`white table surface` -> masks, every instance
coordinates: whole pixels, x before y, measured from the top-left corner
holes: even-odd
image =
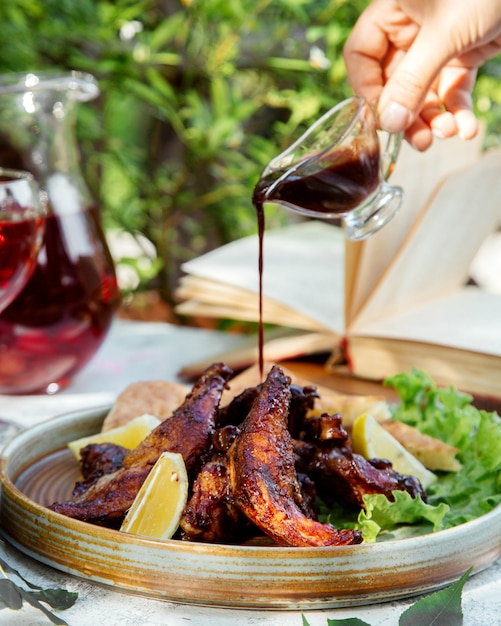
[[[20,427],[26,427],[73,409],[111,404],[116,396],[131,382],[140,380],[177,379],[177,373],[181,367],[201,358],[210,357],[237,344],[238,338],[220,333],[155,323],[117,321],[99,352],[67,389],[54,396],[0,396],[0,417],[15,420]],[[44,565],[7,546],[5,553],[0,549],[0,556],[31,582],[46,587],[61,587],[79,594],[74,607],[56,613],[71,626],[87,626],[91,624],[130,626],[190,626],[302,626],[301,611],[277,611],[237,610],[177,604],[122,593],[81,580]],[[501,623],[501,558],[492,566],[468,579],[463,594],[464,626],[495,626]],[[372,626],[397,626],[400,614],[417,599],[353,608],[304,611],[310,626],[327,626],[327,619],[342,619],[358,617]],[[0,610],[0,624],[7,626],[34,626],[51,623],[38,611],[26,605],[21,611]]]

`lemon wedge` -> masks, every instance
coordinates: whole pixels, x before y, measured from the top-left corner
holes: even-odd
[[[387,459],[391,462],[394,469],[401,474],[414,476],[418,478],[425,489],[437,480],[437,476],[426,468],[420,461],[409,452],[388,432],[384,429],[370,413],[364,413],[355,419],[352,430],[352,439],[353,451],[368,459],[376,458]]]
[[[111,443],[119,445],[131,450],[135,448],[153,429],[160,424],[160,420],[153,415],[143,414],[123,425],[107,431],[72,441],[67,444],[77,461],[80,457],[80,450],[88,444]]]
[[[188,497],[188,479],[185,464],[181,454],[169,452],[164,452],[155,463],[150,473],[138,492],[131,507],[127,513],[120,530],[125,532],[164,540],[172,537],[179,526],[179,522]]]

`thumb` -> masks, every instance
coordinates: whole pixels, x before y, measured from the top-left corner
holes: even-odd
[[[434,41],[432,37],[427,37],[425,31],[422,29],[409,49],[388,79],[381,93],[378,104],[379,121],[381,128],[392,133],[402,132],[408,128],[418,116],[428,91],[448,59],[448,55],[440,54],[441,41]]]

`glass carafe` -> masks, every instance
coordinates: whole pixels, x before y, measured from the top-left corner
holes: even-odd
[[[0,315],[0,393],[54,393],[69,384],[73,375],[84,366],[99,348],[106,335],[119,302],[119,293],[113,263],[100,223],[98,210],[82,175],[75,131],[77,103],[96,98],[100,92],[93,76],[74,73],[60,75],[44,72],[27,74],[11,74],[0,76],[0,166],[27,170],[33,174],[47,195],[48,210],[44,239],[35,270],[29,282],[20,294]]]

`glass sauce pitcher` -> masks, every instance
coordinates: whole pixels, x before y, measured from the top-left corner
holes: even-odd
[[[267,202],[277,204],[302,214],[319,219],[341,218],[347,238],[355,241],[365,239],[381,228],[395,216],[402,203],[403,190],[387,183],[386,179],[392,170],[399,151],[401,136],[378,132],[376,114],[370,103],[360,96],[354,96],[339,103],[320,118],[293,144],[270,162],[263,172],[254,190],[253,201],[257,209]]]
[[[81,172],[74,127],[77,103],[98,97],[98,85],[92,76],[75,73],[61,75],[46,73],[0,75],[0,166],[27,170],[33,174],[47,195],[48,213],[46,219],[44,240],[32,278],[17,298],[0,315],[0,393],[54,393],[68,385],[72,377],[95,353],[105,338],[120,300],[113,262],[100,223],[98,212]]]

